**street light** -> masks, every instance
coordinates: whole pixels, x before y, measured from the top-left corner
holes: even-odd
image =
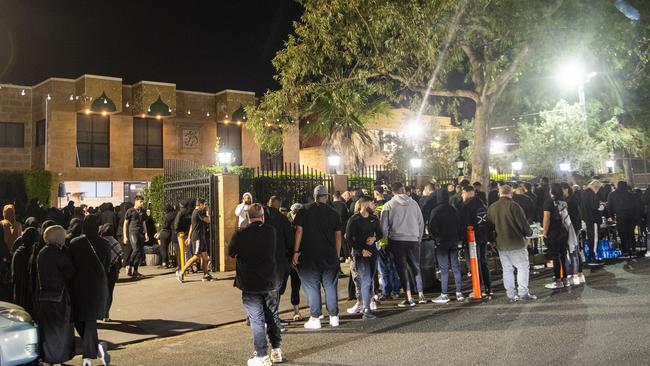
[[[458,176],[464,176],[464,172],[465,164],[466,161],[461,154],[455,160],[456,166],[459,170]]]
[[[611,174],[614,172],[615,164],[615,160],[612,158],[611,158],[605,162],[606,166],[608,169],[608,173]]]
[[[219,162],[223,167],[223,172],[226,173],[228,172],[227,168],[227,164],[231,163],[232,157],[232,152],[228,151],[220,151],[217,153],[217,157]]]
[[[425,131],[423,124],[421,123],[419,119],[412,119],[407,123],[405,132],[409,135],[412,140],[415,141],[419,140],[422,138]]]
[[[571,166],[569,162],[566,161],[566,159],[562,159],[564,160],[559,164],[560,169],[565,177],[567,176],[569,171],[571,170]]]
[[[503,141],[497,140],[493,140],[490,145],[490,153],[493,154],[501,154],[505,152],[506,150],[506,145]]]
[[[336,173],[336,170],[341,163],[341,157],[335,153],[331,153],[327,158],[328,162],[328,164],[333,172]]]
[[[586,72],[583,64],[575,59],[566,63],[560,67],[557,76],[558,81],[565,87],[572,87],[577,86],[579,99],[582,115],[586,118],[586,108],[584,87],[591,79],[598,74],[595,72]]]
[[[410,164],[413,169],[419,169],[422,167],[423,163],[422,159],[418,158],[413,158],[410,160]]]
[[[515,156],[515,160],[511,163],[513,169],[515,173],[515,180],[519,180],[520,171],[522,170],[523,164],[519,158]]]

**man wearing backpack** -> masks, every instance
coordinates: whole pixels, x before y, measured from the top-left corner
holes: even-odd
[[[492,295],[490,273],[486,257],[489,234],[487,219],[487,208],[485,204],[480,198],[475,195],[475,189],[471,186],[465,186],[462,193],[463,203],[460,212],[460,216],[463,228],[466,232],[468,226],[473,226],[475,233],[475,239],[477,247],[477,252],[480,274],[480,279],[486,295]],[[462,237],[466,247],[468,243],[468,238],[466,233]]]

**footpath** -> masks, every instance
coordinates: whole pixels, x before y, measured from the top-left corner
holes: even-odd
[[[216,280],[208,282],[201,282],[201,274],[191,274],[186,277],[186,282],[182,284],[178,281],[173,271],[151,267],[141,267],[140,272],[147,277],[139,281],[133,281],[127,278],[123,270],[114,292],[114,300],[110,315],[112,322],[98,322],[99,338],[108,343],[111,348],[155,338],[173,336],[188,332],[246,321],[246,314],[241,303],[241,291],[233,286],[235,272],[213,273]],[[290,283],[281,301],[280,312],[286,312],[293,309],[290,303]],[[339,299],[347,299],[348,277],[339,279]],[[306,298],[301,291],[301,313],[303,317],[308,314]],[[281,318],[291,317],[287,315]]]

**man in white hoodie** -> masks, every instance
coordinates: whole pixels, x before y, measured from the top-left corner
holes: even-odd
[[[235,214],[238,218],[238,230],[248,226],[249,220],[248,215],[248,211],[250,207],[253,203],[253,198],[251,193],[247,192],[242,195],[242,203],[238,204],[235,210]]]
[[[427,302],[424,297],[422,279],[420,268],[420,244],[424,229],[424,220],[418,203],[406,194],[403,183],[396,182],[390,186],[393,193],[393,198],[383,206],[380,219],[381,226],[384,238],[388,240],[388,249],[394,254],[402,288],[406,291],[406,300],[400,303],[399,307],[412,307],[416,305],[411,292],[409,277],[409,270],[414,275],[416,286],[419,296],[419,303],[423,304]]]

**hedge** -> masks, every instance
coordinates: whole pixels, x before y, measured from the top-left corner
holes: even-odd
[[[52,177],[50,172],[39,168],[34,168],[26,171],[3,171],[0,175],[0,203],[14,203],[20,207],[25,207],[27,203],[32,199],[36,199],[43,205],[47,207],[51,204],[51,196]]]

